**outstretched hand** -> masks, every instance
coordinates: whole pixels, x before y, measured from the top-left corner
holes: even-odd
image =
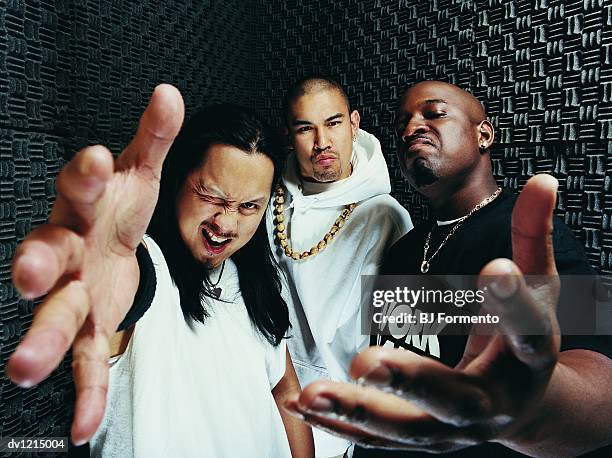
[[[180,92],[170,85],[160,85],[155,89],[150,102],[141,118],[136,135],[116,161],[109,150],[100,145],[83,148],[64,168],[57,178],[57,197],[48,223],[33,230],[18,248],[13,261],[13,282],[24,298],[31,299],[47,294],[43,303],[36,309],[32,326],[10,359],[7,368],[8,375],[16,383],[24,387],[35,385],[47,377],[58,365],[71,347],[73,351],[73,370],[77,396],[72,433],[73,443],[80,444],[88,441],[95,432],[103,417],[108,385],[109,342],[131,305],[138,285],[139,271],[135,253],[150,220],[156,204],[163,161],[183,122],[184,107]]]
[[[308,385],[300,396],[286,404],[289,410],[313,425],[367,447],[371,447],[438,452],[455,450],[486,441],[509,442],[528,425],[548,385],[557,362],[560,342],[556,312],[559,290],[559,281],[555,265],[552,241],[552,219],[556,196],[557,181],[548,175],[539,175],[528,181],[516,204],[512,218],[513,262],[506,259],[495,259],[481,270],[480,284],[487,289],[486,309],[500,316],[500,329],[498,335],[470,335],[463,359],[456,368],[450,368],[437,361],[401,349],[369,348],[354,358],[349,374],[361,383],[354,384],[320,381]],[[532,336],[521,335],[521,324],[527,321],[536,325]]]

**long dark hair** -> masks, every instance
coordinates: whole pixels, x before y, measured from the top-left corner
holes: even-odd
[[[205,297],[213,297],[206,267],[196,260],[181,238],[176,214],[176,198],[189,174],[200,166],[209,147],[214,144],[224,144],[236,147],[248,154],[264,154],[274,162],[274,179],[272,185],[273,190],[282,170],[282,156],[278,135],[268,127],[253,110],[227,103],[205,107],[193,116],[183,127],[166,158],[162,173],[159,199],[148,232],[162,249],[172,277],[179,290],[183,314],[188,323],[195,320],[203,323],[209,314],[205,306]],[[288,308],[280,293],[281,287],[278,267],[270,250],[264,215],[253,237],[232,256],[238,271],[240,288],[250,319],[265,338],[274,345],[279,344],[289,327]]]

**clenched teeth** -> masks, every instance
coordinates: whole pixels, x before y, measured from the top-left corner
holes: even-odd
[[[208,230],[207,229],[203,229],[203,231],[206,235],[212,242],[221,244],[229,240],[229,238],[225,238],[217,236]]]

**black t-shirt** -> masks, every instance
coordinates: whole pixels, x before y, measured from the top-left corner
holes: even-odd
[[[477,275],[487,263],[497,258],[512,258],[511,229],[511,215],[517,196],[504,189],[497,199],[476,212],[459,227],[430,262],[428,274],[453,275]],[[393,245],[383,263],[381,275],[422,275],[420,268],[423,258],[423,248],[428,233],[432,230],[428,257],[429,259],[455,224],[439,226],[434,220],[415,228]],[[421,355],[436,358],[452,368],[461,360],[468,336],[458,335],[422,336],[407,335],[399,338],[388,336],[374,337],[372,343],[380,345],[392,343],[394,347],[407,349]],[[572,232],[559,218],[555,217],[553,239],[556,266],[560,275],[595,275],[582,247],[574,237]],[[591,349],[612,357],[612,340],[607,336],[585,336],[567,335],[562,337],[561,350],[574,348]],[[514,457],[522,455],[498,444],[487,443],[445,455],[455,457]],[[392,457],[396,456],[417,457],[431,457],[428,453],[408,452],[392,452],[356,448],[355,457]],[[564,289],[562,281],[559,310],[577,309],[571,300],[562,300],[571,296]],[[594,307],[588,306],[579,311],[581,319],[594,319]]]

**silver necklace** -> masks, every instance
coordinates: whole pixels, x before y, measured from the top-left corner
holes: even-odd
[[[430,263],[450,238],[462,224],[467,219],[475,212],[479,210],[494,200],[500,193],[502,189],[498,187],[495,192],[483,200],[478,204],[466,215],[458,219],[456,223],[440,244],[431,257],[427,260],[427,254],[430,246],[429,245],[433,230],[433,226],[428,234],[424,245],[423,258],[420,269],[423,274],[427,273],[430,267]]]
[[[222,264],[221,271],[217,280],[214,284],[211,281],[211,285],[212,289],[211,294],[217,299],[221,298],[220,297],[222,292],[222,288],[218,286],[221,280],[224,271],[225,261],[225,259]]]

